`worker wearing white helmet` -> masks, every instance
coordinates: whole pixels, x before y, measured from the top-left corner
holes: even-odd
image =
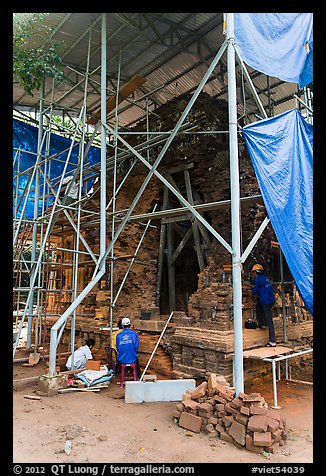
[[[259,264],[255,264],[252,268],[252,272],[255,273],[254,288],[253,286],[252,293],[253,295],[257,296],[256,307],[256,315],[258,323],[259,328],[264,328],[268,327],[269,331],[269,342],[265,345],[268,347],[272,347],[276,346],[276,341],[275,332],[272,314],[272,307],[275,301],[275,297],[273,287],[268,277],[263,274],[264,270],[263,266]]]
[[[129,364],[137,362],[138,354],[139,340],[137,332],[136,332],[130,328],[130,320],[128,317],[124,317],[121,322],[123,329],[117,334],[116,338],[117,358],[119,363],[125,364]]]

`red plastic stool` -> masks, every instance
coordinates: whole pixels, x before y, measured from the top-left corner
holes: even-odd
[[[125,371],[126,367],[131,367],[133,370],[133,380],[136,381],[138,380],[137,373],[136,362],[128,364],[121,364],[121,365],[120,385],[121,389],[125,384]]]

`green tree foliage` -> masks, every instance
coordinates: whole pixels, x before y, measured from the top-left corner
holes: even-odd
[[[47,13],[20,13],[13,16],[13,68],[14,80],[19,82],[27,94],[34,96],[33,91],[39,90],[45,77],[53,78],[58,82],[64,81],[65,77],[62,67],[62,60],[60,57],[60,50],[63,44],[59,42],[52,42],[47,46],[47,40],[49,39],[53,29],[46,24]]]

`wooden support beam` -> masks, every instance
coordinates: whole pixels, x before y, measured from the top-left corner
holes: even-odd
[[[171,265],[174,264],[174,263],[182,250],[188,241],[190,237],[191,237],[193,232],[191,227],[190,227],[184,236],[182,240],[179,244],[171,258]]]
[[[163,267],[164,257],[164,248],[166,241],[166,226],[162,221],[161,225],[160,238],[158,258],[158,272],[157,276],[156,299],[156,306],[159,307],[160,305],[160,298],[162,278]],[[165,210],[167,206],[168,198],[168,188],[164,185],[163,200],[162,209]]]
[[[197,254],[199,266],[200,271],[203,271],[205,267],[204,257],[202,252],[199,232],[198,225],[197,226],[198,220],[196,219],[192,221],[192,227],[194,238],[195,247]],[[184,174],[184,175],[186,186],[188,202],[192,205],[194,204],[193,199],[192,187],[191,186],[189,171],[185,169]]]
[[[134,77],[123,86],[121,88],[118,95],[118,105],[123,101],[141,86],[146,82],[146,79],[136,74]],[[101,108],[99,108],[89,117],[87,123],[93,125],[94,125],[100,120],[101,114]],[[108,114],[115,109],[117,100],[115,95],[108,99],[106,106],[106,113]]]
[[[174,224],[167,224],[167,248],[168,254],[167,252],[168,262],[168,278],[169,298],[169,302],[170,312],[175,310],[175,271],[174,262],[172,262],[172,258],[174,243]]]
[[[192,162],[188,164],[181,165],[175,166],[177,167],[169,168],[169,169],[165,171],[165,173],[170,175],[171,176],[173,174],[183,172],[186,170],[188,170],[194,167],[194,163]],[[164,170],[163,168],[162,170]]]

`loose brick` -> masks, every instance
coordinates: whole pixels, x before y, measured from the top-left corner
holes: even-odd
[[[176,410],[180,412],[181,414],[184,410],[184,405],[182,403],[178,403],[176,406]]]
[[[202,425],[205,426],[206,426],[209,422],[208,418],[202,417]],[[198,416],[200,416],[199,414]]]
[[[215,395],[214,398],[214,400],[218,403],[226,404],[228,400],[224,398],[219,395]]]
[[[247,425],[249,418],[250,417],[239,412],[235,417],[235,420],[245,426]]]
[[[267,422],[267,417],[263,415],[254,415],[249,418],[247,428],[248,426],[248,430],[256,432],[266,432],[268,427]]]
[[[194,401],[195,400],[201,397],[204,397],[206,393],[208,384],[206,383],[208,382],[204,381],[198,386],[194,389],[191,395],[191,397]]]
[[[234,440],[233,441],[234,446],[238,448],[239,449],[244,449],[245,447],[245,446],[240,444]]]
[[[215,405],[215,409],[219,412],[222,411],[222,413],[225,409],[225,405],[221,403],[219,403]]]
[[[205,416],[205,415],[213,412],[213,406],[210,404],[206,402],[207,403],[202,403],[198,405],[198,412],[201,413],[206,414],[204,415],[199,415],[201,416]]]
[[[272,438],[276,440],[277,441],[279,441],[282,437],[282,430],[278,428],[274,431],[272,431]]]
[[[278,450],[280,445],[279,446],[279,442],[274,440],[273,444],[265,448],[265,451],[267,451],[272,454],[273,454]]]
[[[207,392],[208,390],[208,395],[211,396],[215,395],[216,390],[217,386],[217,375],[215,374],[210,374],[210,376],[207,383],[208,383]]]
[[[220,424],[217,423],[215,426],[216,431],[220,432],[218,433],[225,432],[225,428]]]
[[[223,385],[229,385],[224,376],[220,375],[216,375],[216,382]]]
[[[224,391],[220,391],[219,394],[221,397],[228,401],[232,401],[233,399],[233,395],[234,397],[233,393],[226,392]]]
[[[213,416],[209,418],[208,421],[210,423],[214,425],[214,426],[218,423],[218,419],[215,417]]]
[[[276,420],[272,418],[267,417],[268,431],[269,431],[273,432],[279,428],[279,422]]]
[[[215,401],[213,397],[212,397],[208,399],[207,398],[206,402],[212,405],[213,406],[214,406],[216,402]]]
[[[250,413],[250,408],[245,406],[241,406],[240,408],[240,412],[245,415],[249,415]]]
[[[229,414],[236,415],[238,412],[238,410],[230,405],[232,403],[230,402],[226,404],[225,407],[226,412],[231,413]]]
[[[191,394],[190,394],[186,392],[182,395],[182,402],[186,400],[191,400]]]
[[[197,414],[197,411],[198,403],[192,400],[187,400],[183,401],[184,408],[184,412],[192,413],[193,414]]]
[[[243,398],[242,396],[243,402],[263,402],[264,400],[260,393],[251,393],[251,394],[243,396]]]
[[[265,433],[255,431],[253,437],[253,441],[254,445],[259,446],[263,446],[263,447],[272,445],[272,436],[271,432],[263,432]]]
[[[240,423],[236,421],[234,421],[231,425],[228,431],[229,435],[233,437],[236,442],[243,446],[245,445],[246,427]]]
[[[224,416],[222,419],[223,422],[226,427],[229,427],[232,423],[234,420],[233,416]]]
[[[243,400],[244,398],[248,396],[246,393],[240,392],[239,391],[238,397]]]
[[[175,418],[179,419],[181,415],[182,412],[180,412],[176,410],[175,409],[172,413],[172,416]]]
[[[198,433],[200,432],[202,424],[202,418],[192,414],[185,412],[183,412],[179,420],[179,426],[188,430]]]
[[[210,433],[213,431],[215,431],[215,430],[214,426],[210,423],[208,423],[205,427],[205,432]]]
[[[253,415],[265,415],[266,413],[266,408],[258,406],[251,405],[250,408],[250,414]]]
[[[262,448],[254,445],[253,442],[253,440],[250,435],[247,434],[246,437],[246,446],[245,444],[246,449],[252,452],[259,454],[262,452]]]
[[[243,403],[242,399],[241,399],[237,397],[235,397],[230,403],[230,405],[234,408],[240,409],[243,404]]]
[[[233,439],[231,435],[230,435],[224,431],[222,432],[220,432],[220,438],[225,441],[227,441],[231,443],[233,443]]]

